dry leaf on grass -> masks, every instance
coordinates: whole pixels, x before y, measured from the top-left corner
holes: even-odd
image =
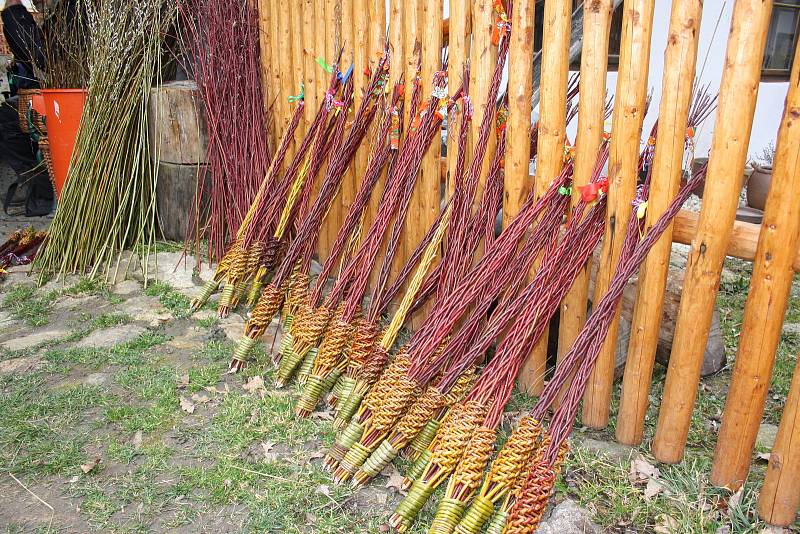
[[[390,465],[389,467],[390,471],[387,476],[386,488],[392,488],[400,491],[402,490],[403,482],[404,478],[394,466]]]
[[[184,389],[189,385],[190,379],[190,378],[188,374],[183,374],[178,378],[177,387],[179,389]]]
[[[224,389],[221,390],[214,386],[208,386],[204,387],[204,390],[210,393],[214,394],[218,394],[227,395],[230,391],[229,386],[226,382],[224,385]]]
[[[664,487],[654,478],[648,479],[648,481],[646,486],[644,490],[644,496],[647,501],[652,500],[653,498],[664,490]]]
[[[195,404],[185,397],[181,396],[179,400],[181,409],[185,412],[189,414],[193,414],[195,410]]]
[[[321,411],[311,413],[311,419],[317,419],[323,421],[332,421],[334,418],[334,412],[330,410],[325,410]]]
[[[728,501],[728,513],[729,517],[733,515],[734,511],[739,505],[741,501],[743,495],[744,485],[731,495]]]
[[[266,441],[261,443],[262,448],[264,453],[264,460],[267,462],[275,462],[278,458],[278,454],[272,451],[275,445],[275,442],[270,441]]]
[[[654,465],[649,462],[640,454],[632,460],[629,475],[630,482],[635,485],[640,484],[645,484],[652,478],[658,478],[660,472]]]
[[[329,486],[324,484],[321,484],[315,488],[314,493],[326,496],[329,499],[333,501],[332,497],[331,496],[331,490]]]
[[[191,401],[192,401],[197,404],[203,404],[208,403],[211,399],[209,396],[203,393],[196,393],[191,396]]]
[[[247,382],[243,385],[243,389],[249,393],[258,394],[262,396],[266,389],[264,379],[260,376],[253,376],[247,380]]]
[[[134,435],[132,439],[132,444],[134,448],[134,449],[138,450],[141,446],[143,441],[143,434],[141,430],[138,430]]]
[[[654,532],[661,534],[676,534],[678,531],[678,521],[674,518],[668,515],[664,514],[658,517],[658,524],[654,528]]]
[[[310,452],[307,458],[310,460],[323,458],[327,455],[326,454],[323,450],[319,449],[311,451]]]
[[[87,474],[94,470],[101,462],[103,460],[99,457],[95,457],[95,458],[86,463],[81,465],[80,467],[84,474]]]

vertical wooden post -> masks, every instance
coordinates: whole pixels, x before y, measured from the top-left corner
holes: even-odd
[[[354,86],[354,108],[359,100],[359,90],[363,83],[363,67],[356,64],[357,26],[355,8],[356,0],[340,0],[341,44],[344,50],[342,57],[341,66],[342,71],[346,71],[353,63],[354,69],[352,74]],[[327,233],[327,247],[331,246],[337,235],[346,214],[355,197],[356,191],[356,163],[354,162],[346,171],[342,180],[338,200],[332,204],[326,218],[328,222]],[[349,114],[351,119],[355,109],[345,110]]]
[[[354,69],[353,73],[354,79],[354,112],[362,102],[364,90],[368,82],[366,71],[370,64],[369,57],[373,51],[369,48],[370,34],[370,26],[372,22],[370,18],[369,0],[353,0],[352,20],[354,41],[353,45]],[[342,213],[343,220],[356,194],[360,183],[365,173],[372,144],[368,136],[358,150],[351,168],[352,172],[351,191],[348,191],[349,195],[347,207]],[[335,239],[334,235],[331,239]]]
[[[405,242],[406,256],[410,256],[418,244],[423,238],[439,213],[441,196],[440,189],[441,176],[440,171],[442,151],[441,146],[441,137],[436,135],[423,160],[419,177],[411,198],[411,205],[406,222]],[[431,93],[434,74],[441,69],[443,9],[443,0],[425,0],[421,4],[418,14],[422,32],[421,71],[421,79],[426,97]],[[412,326],[417,327],[428,314],[430,306],[424,306],[416,317],[412,318]]]
[[[680,186],[685,134],[692,94],[703,4],[702,0],[675,0],[672,6],[670,26],[664,59],[662,93],[659,115],[659,132],[654,159],[645,227],[650,228],[671,202]],[[616,427],[616,437],[622,443],[636,445],[642,441],[645,415],[649,404],[649,394],[659,334],[672,242],[671,226],[651,250],[641,270],[623,381],[621,402]]]
[[[602,142],[604,125],[609,37],[610,26],[613,9],[613,0],[603,0],[596,2],[584,2],[583,11],[583,42],[581,55],[578,126],[575,148],[575,154],[573,184],[573,203],[580,199],[579,187],[588,183],[596,163],[598,150]],[[589,267],[592,263],[588,262],[576,278],[570,291],[561,304],[559,327],[558,354],[559,360],[566,354],[586,321],[589,286]]]
[[[366,51],[367,57],[371,66],[375,66],[375,59],[377,55],[383,52],[386,42],[386,5],[384,0],[369,0],[369,8],[368,43]],[[383,190],[384,184],[384,177],[381,177],[373,190],[373,194],[365,211],[364,228],[369,228],[374,220],[376,215],[381,191]],[[399,66],[395,57],[391,57],[390,69],[397,70]],[[394,85],[390,84],[387,87],[389,92],[387,94],[389,98]]]
[[[741,331],[740,340],[711,473],[711,481],[716,485],[737,488],[743,483],[749,470],[752,452],[762,417],[777,348],[782,334],[782,324],[788,304],[794,273],[792,266],[800,235],[800,204],[797,199],[800,194],[800,53],[796,52],[794,65],[781,126],[779,131],[771,185],[765,209]]]
[[[272,32],[270,18],[270,8],[269,0],[259,0],[257,4],[259,16],[259,34],[262,90],[264,101],[264,110],[266,119],[272,119],[267,124],[270,145],[275,151],[278,134],[274,122],[274,114],[268,112],[275,97],[275,86],[273,76],[271,36]]]
[[[790,391],[784,409],[775,443],[771,452],[768,468],[758,502],[758,511],[763,520],[774,525],[789,526],[794,523],[800,502],[800,363],[795,370]]]
[[[325,59],[327,63],[332,64],[336,62],[342,45],[342,38],[341,34],[342,20],[340,0],[319,0],[324,8],[324,32],[318,36],[324,38],[325,50]],[[334,201],[327,216],[322,220],[317,248],[318,258],[321,263],[327,260],[333,240],[340,225],[337,218],[338,212],[338,202]],[[324,98],[323,92],[327,90],[330,78],[327,74],[319,77],[324,80],[319,98]],[[347,69],[349,63],[343,54],[341,61],[340,68]],[[323,176],[328,165],[324,165],[320,171]]]
[[[470,94],[474,109],[474,113],[471,125],[470,138],[470,146],[477,139],[481,123],[487,110],[487,106],[495,107],[495,102],[487,103],[489,88],[497,57],[497,47],[491,43],[491,34],[495,19],[492,0],[475,0],[473,4],[472,19],[472,39],[470,64],[471,68]],[[496,146],[496,135],[490,135],[487,153],[482,166],[477,195],[482,193],[488,173],[488,169]]]
[[[607,203],[606,230],[595,285],[594,302],[598,302],[608,289],[617,265],[632,208],[631,203],[636,190],[642,125],[645,112],[654,0],[627,0],[624,4],[623,24],[617,87],[615,94],[615,107],[612,122],[612,135],[608,167],[609,186]],[[603,428],[608,423],[614,374],[616,345],[619,320],[619,311],[612,324],[587,387],[584,399],[582,422],[590,427]]]
[[[653,447],[654,456],[662,462],[675,463],[682,459],[691,420],[704,352],[716,299],[722,267],[739,199],[739,181],[746,159],[760,77],[760,72],[772,5],[772,1],[754,0],[740,0],[735,2],[720,90],[717,116],[698,230],[689,253],[680,308]]]
[[[280,119],[277,123],[281,132],[286,128],[290,119],[291,107],[288,101],[288,96],[292,94],[292,79],[291,28],[287,22],[291,19],[289,4],[278,0],[271,0],[272,12],[275,16],[271,20],[274,36],[272,56],[278,59],[274,74],[277,79],[276,82],[280,84],[280,91],[276,108],[280,111],[279,115]]]
[[[303,45],[302,50],[305,98],[304,117],[306,123],[310,125],[316,113],[320,96],[318,92],[318,79],[322,71],[314,60],[317,55],[321,55],[316,45],[321,41],[317,38],[315,21],[316,17],[311,15],[315,12],[315,0],[302,0],[302,7],[300,11],[303,13],[302,22],[303,27],[302,38]]]
[[[387,33],[387,25],[386,2],[381,0],[369,0],[369,48],[368,53],[374,56],[382,52],[386,43]]]
[[[507,124],[507,154],[505,162],[505,177],[503,203],[503,226],[507,226],[518,213],[520,208],[526,199],[532,186],[532,181],[529,174],[530,158],[530,135],[531,129],[533,69],[532,60],[534,44],[533,40],[535,21],[535,0],[518,0],[514,3],[512,15],[512,28],[509,52],[509,72],[508,91],[509,113]],[[451,23],[451,43],[452,41],[452,21]]]
[[[541,65],[542,73],[546,73],[541,79],[538,147],[535,184],[537,196],[545,191],[562,169],[563,163],[566,122],[566,92],[569,62],[569,44],[572,4],[571,0],[546,0],[544,8],[542,61]],[[546,366],[548,341],[546,333],[535,348],[524,364],[519,377],[521,387],[528,393],[538,394],[543,390]]]
[[[304,77],[304,114],[305,132],[310,126],[316,113],[320,97],[319,84],[320,73],[323,72],[315,62],[316,55],[325,55],[316,49],[319,41],[316,37],[316,18],[324,18],[308,16],[315,11],[315,0],[302,0],[300,11],[302,15],[302,53]],[[322,181],[317,181],[312,191],[313,197],[317,196]]]
[[[397,8],[402,11],[402,32],[399,38],[404,42],[403,67],[405,88],[404,99],[404,116],[405,134],[407,135],[413,118],[410,114],[412,97],[419,73],[422,50],[422,28],[419,15],[421,11],[423,0],[397,0]],[[413,211],[411,209],[401,236],[399,244],[392,265],[392,273],[395,277],[400,271],[414,248],[409,239],[409,228],[413,222]],[[431,87],[425,85],[425,80],[420,79],[422,94],[421,103],[429,98],[431,93]],[[411,323],[412,329],[415,325],[413,317]]]
[[[299,3],[289,2],[291,9],[290,35],[292,43],[291,49],[292,51],[292,62],[291,81],[292,94],[299,94],[304,84],[304,75],[305,67],[303,33],[303,20],[302,7]],[[303,130],[307,130],[309,111],[304,108],[304,115],[303,122],[305,125]]]
[[[401,75],[405,73],[406,60],[405,57],[405,51],[404,12],[402,0],[390,0],[388,17],[389,27],[389,44],[392,63],[390,73],[390,85],[393,89],[395,84],[399,81]],[[405,82],[407,91],[411,89],[410,81],[406,77]]]
[[[421,39],[421,30],[419,23],[418,11],[422,0],[400,0],[399,3],[402,10],[403,35],[401,37],[404,42],[404,69],[406,89],[405,94],[405,123],[407,132],[410,124],[410,116],[411,100],[418,71],[422,44]],[[423,91],[423,95],[429,95],[430,91]],[[397,255],[405,257],[404,251]]]
[[[465,66],[467,62],[469,46],[468,41],[469,34],[470,2],[465,0],[449,0],[449,27],[448,50],[448,71],[449,83],[451,90],[455,90],[460,84]],[[462,106],[456,106],[450,115],[448,122],[447,153],[448,176],[446,189],[448,196],[452,195],[454,187],[453,179],[457,158],[457,139],[460,126]]]

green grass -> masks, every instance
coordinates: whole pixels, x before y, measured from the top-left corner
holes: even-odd
[[[4,307],[16,318],[24,321],[28,326],[35,327],[43,326],[49,323],[49,317],[52,304],[58,296],[58,292],[49,292],[41,296],[33,284],[18,284],[8,291],[5,296],[3,302]]]
[[[87,410],[105,406],[112,402],[113,398],[98,387],[82,385],[61,389],[52,390],[47,387],[45,377],[40,373],[19,376],[0,376],[0,469],[25,475],[38,474],[53,474],[70,475],[80,472],[79,466],[87,461],[83,449],[88,439],[85,432],[76,431]]]
[[[162,305],[166,308],[177,318],[189,317],[189,313],[190,298],[176,290],[172,286],[165,282],[159,281],[155,281],[144,290],[145,294],[152,297],[158,297]]]
[[[64,348],[63,339],[39,352],[48,365],[37,373],[0,377],[0,467],[26,478],[62,484],[93,529],[105,532],[133,532],[183,528],[192,532],[220,517],[227,528],[248,532],[380,533],[392,506],[363,505],[348,487],[336,487],[320,469],[319,453],[326,450],[334,435],[329,423],[316,419],[297,419],[292,412],[299,389],[271,390],[273,374],[264,345],[258,344],[254,363],[236,378],[224,376],[234,343],[213,340],[174,361],[174,351],[159,347],[169,339],[160,331],[148,331],[132,341],[109,349]],[[617,464],[576,445],[557,484],[556,502],[569,496],[587,508],[604,531],[660,532],[668,524],[673,532],[717,533],[718,529],[734,533],[759,532],[764,526],[754,509],[766,464],[756,462],[737,506],[729,509],[730,492],[712,486],[708,480],[715,438],[734,361],[750,274],[748,263],[730,261],[717,299],[729,362],[720,374],[704,379],[698,394],[684,462],[675,466],[659,465],[662,492],[648,500],[641,486],[629,482],[630,462]],[[764,420],[777,425],[795,365],[800,336],[784,334],[777,357]],[[208,329],[218,326],[216,318],[199,321],[186,318],[188,299],[165,283],[155,283],[146,290],[172,312],[179,324]],[[657,365],[646,422],[645,441],[638,451],[647,454],[655,427],[665,370]],[[110,314],[77,316],[78,334],[129,323],[128,315]],[[4,297],[19,308],[33,301],[45,315],[52,297],[26,289],[11,288]],[[610,427],[603,431],[589,431],[577,425],[576,434],[613,442],[620,387],[616,388]],[[107,371],[113,381],[105,388],[75,384],[75,379],[95,370]],[[181,411],[179,399],[217,386],[191,416]],[[412,532],[427,532],[443,487],[424,509]],[[263,375],[267,388],[263,396],[242,391],[239,385],[254,375]],[[795,282],[786,322],[800,322],[800,283]],[[522,413],[534,405],[537,399],[515,392],[507,410]],[[104,461],[88,475],[79,470],[89,451],[100,450]],[[101,283],[83,280],[68,290],[80,294],[106,291]],[[261,446],[262,442],[273,442],[277,456],[265,460]],[[502,428],[498,442],[505,440],[509,428]],[[188,374],[189,383],[179,389],[183,374]],[[379,479],[370,491],[383,486]]]
[[[732,493],[724,489],[712,486],[708,480],[711,464],[710,458],[702,455],[690,455],[682,463],[675,465],[658,465],[660,472],[657,480],[664,489],[652,498],[646,498],[643,485],[634,485],[629,481],[630,463],[617,464],[577,446],[568,457],[565,467],[565,478],[558,483],[558,494],[571,496],[592,512],[597,523],[605,529],[619,531],[630,528],[640,532],[652,532],[659,526],[670,525],[670,531],[714,534],[721,528],[729,528],[732,533],[758,532],[766,525],[756,517],[757,484],[752,479],[746,483],[738,504],[732,509],[727,506]]]
[[[120,302],[119,298],[111,294],[107,284],[100,279],[83,277],[70,287],[42,292],[33,284],[17,284],[5,293],[3,300],[4,307],[10,311],[15,318],[22,320],[31,327],[40,327],[49,323],[53,304],[57,298],[63,295],[77,296],[84,295],[100,295],[113,304]],[[98,328],[103,326],[94,326]]]

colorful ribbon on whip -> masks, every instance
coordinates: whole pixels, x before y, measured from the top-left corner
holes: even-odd
[[[595,201],[602,194],[607,194],[608,188],[608,182],[607,178],[601,178],[600,180],[578,187],[583,201],[589,203]]]
[[[291,103],[304,100],[304,85],[305,84],[301,83],[301,90],[299,94],[295,95],[290,95],[287,100]]]

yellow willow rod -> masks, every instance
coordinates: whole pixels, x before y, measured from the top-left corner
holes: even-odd
[[[268,177],[273,173],[277,158],[273,157],[272,161],[251,204],[238,230],[237,229],[236,239],[242,239],[254,216],[255,216],[255,212],[266,189],[268,181]]]
[[[287,198],[287,202],[284,208],[278,225],[274,234],[274,238],[279,240],[283,237],[292,210],[305,182],[310,164],[310,154],[306,159],[297,177],[292,184],[292,187]]]
[[[398,310],[387,328],[381,341],[381,347],[388,351],[393,346],[400,329],[405,322],[408,313],[416,298],[418,292],[435,258],[449,224],[452,212],[452,204],[449,203],[431,242],[427,247],[419,265],[405,293]]]

